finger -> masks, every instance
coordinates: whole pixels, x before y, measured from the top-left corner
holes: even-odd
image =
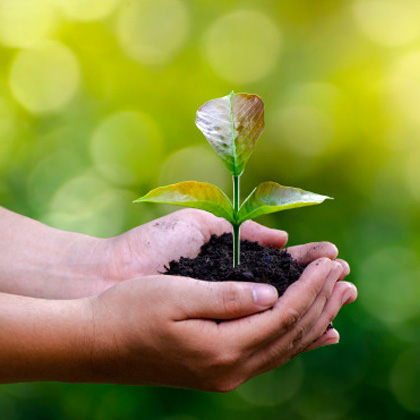
[[[333,292],[324,309],[316,322],[311,329],[302,340],[301,344],[297,348],[296,353],[299,353],[324,334],[327,329],[328,324],[334,320],[343,305],[353,302],[357,297],[357,288],[351,283],[342,281],[336,283]]]
[[[357,299],[358,295],[358,290],[356,286],[352,283],[348,282],[344,282],[347,283],[349,286],[350,284],[350,290],[346,292],[345,296],[343,296],[343,305],[347,305],[352,303]]]
[[[308,331],[313,331],[314,325],[318,324],[320,318],[324,311],[328,301],[328,297],[332,295],[342,271],[342,265],[336,262],[331,262],[332,267],[328,275],[324,286],[313,304],[298,323],[288,332],[280,336],[269,344],[262,345],[248,357],[248,361],[244,370],[252,376],[252,372],[258,372],[258,374],[271,370],[283,364],[301,352],[314,342],[319,336],[311,341],[307,341]],[[327,329],[325,324],[323,332]]]
[[[302,245],[299,245],[286,248],[285,250],[290,253],[293,258],[297,260],[298,264],[302,265],[306,265],[319,258],[326,257],[324,258],[335,259],[338,254],[338,250],[336,246],[329,242],[315,242]]]
[[[299,280],[291,285],[275,304],[272,310],[264,312],[260,314],[233,322],[228,322],[220,326],[227,336],[235,338],[243,349],[248,349],[253,351],[274,341],[275,339],[293,329],[311,306],[323,288],[327,277],[332,267],[333,262],[326,258],[322,258],[311,263],[304,271]]]
[[[248,220],[241,225],[240,234],[242,240],[247,240],[259,242],[261,245],[266,246],[281,248],[285,246],[288,240],[288,236],[287,232],[281,230],[273,229],[267,227],[250,220]],[[207,229],[204,233],[206,238],[210,238],[211,234],[221,235],[226,232],[228,233],[232,232],[232,225],[224,219],[213,215],[205,211],[188,209],[188,211],[194,211],[195,216],[197,216],[201,222]]]
[[[332,268],[328,274],[322,290],[317,296],[314,302],[301,319],[292,329],[274,340],[270,344],[265,346],[259,350],[261,362],[268,359],[269,367],[272,368],[277,367],[278,358],[283,358],[286,350],[292,354],[300,352],[302,347],[301,343],[305,337],[318,321],[327,303],[333,292],[336,283],[341,275],[342,269],[342,265],[336,262],[331,263]],[[264,354],[268,352],[273,357],[270,361]]]
[[[247,239],[251,241],[257,241],[262,245],[271,247],[282,248],[286,244],[288,240],[288,236],[287,232],[280,230],[272,229],[252,221],[248,220],[241,225],[241,239]]]
[[[257,313],[265,310],[273,306],[278,298],[278,292],[273,286],[266,284],[262,284],[239,282],[210,282],[199,280],[184,278],[180,282],[178,277],[174,277],[176,280],[175,288],[172,288],[171,297],[172,301],[176,303],[176,312],[173,317],[174,320],[201,319],[214,319],[221,320],[234,319]]]
[[[213,234],[215,234],[219,236],[223,234],[232,232],[232,227],[230,223],[225,219],[221,217],[218,217],[208,212],[203,210],[193,209],[185,209],[179,210],[174,213],[179,213],[183,212],[181,216],[189,218],[191,221],[197,220],[199,225],[199,230],[201,230],[204,236],[204,242],[208,241]]]
[[[342,265],[335,261],[332,264],[332,268],[327,277],[324,286],[311,307],[308,310],[302,318],[298,325],[286,336],[283,338],[289,341],[289,348],[301,348],[301,342],[316,323],[318,323],[320,317],[323,313],[328,302],[334,291],[336,284],[340,277],[343,270]],[[324,331],[328,328],[326,327]]]
[[[263,357],[258,356],[260,360],[256,362],[253,358],[249,358],[246,364],[240,368],[242,369],[243,376],[249,379],[256,376],[271,370],[282,365],[295,356],[295,354],[290,355],[286,348],[283,348],[279,354],[275,355],[276,362],[273,364],[273,359],[269,357],[270,350],[265,352],[269,354],[264,354]],[[334,329],[329,329],[325,334],[310,345],[303,351],[310,351],[326,345],[337,344],[340,337],[338,331]],[[263,361],[268,359],[269,363]],[[260,363],[262,359],[263,363]]]
[[[335,261],[339,262],[342,266],[343,267],[343,271],[341,275],[339,280],[342,280],[350,274],[350,267],[346,260],[340,259],[336,259]]]
[[[307,352],[325,346],[333,344],[338,344],[339,342],[340,336],[337,330],[333,328],[332,329],[328,329],[325,333],[306,348],[305,348],[304,352]]]

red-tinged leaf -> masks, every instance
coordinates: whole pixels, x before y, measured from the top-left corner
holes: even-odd
[[[241,175],[245,168],[247,162],[264,127],[264,104],[260,96],[243,93],[235,94],[233,92],[229,95],[209,101],[202,106],[197,112],[196,125],[203,133],[217,154],[222,160],[231,173],[235,176]]]

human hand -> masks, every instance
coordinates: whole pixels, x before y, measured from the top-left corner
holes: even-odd
[[[0,379],[1,383],[46,380],[162,384],[220,391],[232,389],[251,377],[282,364],[295,354],[338,341],[338,334],[335,330],[323,331],[344,303],[351,303],[356,297],[355,287],[341,280],[350,272],[347,263],[338,259],[336,246],[325,242],[291,247],[287,250],[303,265],[308,265],[299,281],[293,284],[276,303],[277,293],[270,285],[259,285],[255,291],[251,283],[210,283],[194,279],[164,276],[146,276],[123,282],[123,277],[111,279],[107,276],[112,272],[127,275],[133,267],[135,273],[146,266],[138,253],[139,261],[131,262],[127,239],[134,232],[131,245],[135,246],[138,229],[111,240],[102,240],[74,233],[60,231],[0,208],[2,227],[0,270],[0,303],[4,336],[0,343],[0,353],[5,362]],[[283,246],[288,236],[283,232],[269,229],[251,222],[244,225],[243,236],[266,245]],[[196,223],[210,226],[203,234],[203,242],[213,233],[222,233],[226,230],[221,219],[205,220]],[[253,292],[267,288],[262,299],[253,300]],[[121,239],[124,246],[119,248],[124,254],[119,259],[116,245]],[[219,325],[213,319],[225,319]],[[181,221],[188,215],[183,211]],[[89,295],[96,297],[75,299]],[[126,363],[134,363],[134,370]],[[198,244],[192,247],[198,252]],[[96,294],[108,288],[106,293]],[[37,299],[17,295],[33,296]]]
[[[231,226],[226,220],[214,216],[207,212],[191,209],[185,209],[170,214],[161,218],[140,226],[107,241],[109,259],[107,276],[110,280],[104,287],[120,281],[144,275],[154,275],[162,273],[171,260],[178,260],[181,256],[188,257],[193,257],[197,256],[202,245],[208,241],[213,233],[219,235],[225,232],[231,232]],[[286,232],[266,227],[252,221],[246,221],[241,227],[241,239],[247,239],[258,242],[262,245],[282,248],[287,242],[288,236]],[[307,264],[315,258],[325,257],[333,259],[337,257],[337,248],[330,243],[322,242],[313,244],[308,244],[303,247],[291,247],[288,251],[303,264]],[[304,254],[308,254],[304,262],[300,256]]]
[[[349,283],[339,280],[348,270],[348,266],[343,262],[332,261],[326,257],[313,260],[305,270],[299,281],[291,285],[279,300],[273,286],[234,282],[216,283],[170,276],[147,276],[126,281],[116,285],[100,295],[89,299],[92,308],[95,340],[91,353],[93,370],[89,381],[98,382],[186,387],[200,390],[221,392],[230,391],[254,376],[282,365],[301,352],[336,340],[335,333],[323,333],[343,305],[355,301],[357,293],[355,287]],[[303,263],[310,262],[317,251],[304,246],[293,249],[294,255]]]
[[[194,279],[168,276],[146,276],[119,283],[98,296],[83,299],[51,300],[0,293],[0,319],[3,331],[0,341],[0,383],[35,381],[107,382],[134,384],[167,385],[213,391],[229,391],[253,376],[281,365],[298,353],[337,340],[335,336],[325,339],[324,329],[335,316],[343,304],[352,302],[356,297],[356,289],[350,284],[339,280],[345,270],[344,264],[325,258],[315,260],[306,268],[299,281],[290,286],[282,297],[277,300],[277,290],[268,285],[234,282],[211,283]],[[294,249],[302,261],[312,258],[313,249],[306,246]]]
[[[0,288],[0,292],[50,299],[72,299],[96,295],[117,283],[128,279],[144,275],[159,274],[170,261],[183,255],[193,257],[198,254],[201,246],[214,234],[221,234],[231,230],[229,223],[206,212],[191,209],[179,211],[136,228],[114,238],[104,239],[96,238],[78,233],[63,231],[46,226],[36,221],[9,211],[0,207]],[[287,236],[285,232],[265,227],[247,220],[241,227],[241,237],[259,242],[263,245],[282,247],[287,243]],[[305,249],[315,258],[323,257],[336,258],[337,250],[331,243],[307,244]],[[294,255],[301,248],[290,247],[289,251]]]

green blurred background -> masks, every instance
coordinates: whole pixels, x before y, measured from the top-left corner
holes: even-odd
[[[0,205],[53,226],[99,236],[112,236],[169,212],[172,208],[130,204],[133,199],[159,185],[189,179],[210,181],[229,191],[230,177],[194,124],[196,109],[208,100],[228,94],[231,90],[258,93],[266,104],[266,128],[244,176],[242,190],[245,194],[261,181],[271,180],[335,197],[335,201],[320,206],[263,217],[259,222],[289,231],[292,244],[322,240],[334,241],[353,267],[350,279],[358,285],[360,296],[356,304],[344,309],[334,324],[341,333],[341,344],[303,355],[285,366],[253,380],[229,394],[207,394],[186,390],[102,385],[20,384],[0,387],[0,419],[160,419],[181,420],[204,419],[420,419],[420,67],[420,2],[413,0],[358,0],[352,1],[270,0],[0,0]]]

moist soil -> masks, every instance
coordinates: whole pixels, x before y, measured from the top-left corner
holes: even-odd
[[[185,276],[208,281],[240,281],[272,284],[278,291],[280,296],[284,293],[288,286],[298,280],[304,269],[284,250],[262,246],[258,243],[247,240],[241,240],[240,259],[240,266],[232,268],[232,233],[226,233],[220,236],[212,235],[210,241],[203,245],[199,254],[195,259],[181,257],[179,261],[171,261],[164,274]]]

